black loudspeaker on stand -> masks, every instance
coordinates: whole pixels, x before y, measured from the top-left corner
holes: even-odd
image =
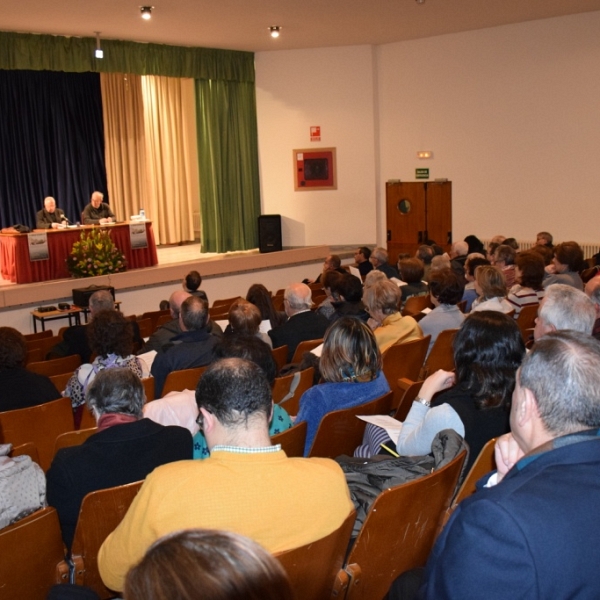
[[[258,217],[259,241],[259,249],[261,253],[273,252],[282,250],[282,242],[281,219],[281,215],[262,215]]]

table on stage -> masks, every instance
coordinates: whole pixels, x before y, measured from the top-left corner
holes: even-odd
[[[80,239],[81,231],[90,230],[97,226],[90,225],[74,228],[39,230],[34,232],[47,232],[49,254],[49,258],[45,260],[30,261],[27,234],[0,233],[0,271],[4,279],[20,284],[47,281],[72,277],[66,266],[66,259],[70,254],[73,244]],[[123,253],[126,259],[128,270],[148,267],[158,264],[155,241],[151,222],[145,221],[148,245],[146,248],[131,248],[129,223],[121,223],[112,225],[100,226],[110,231],[111,238],[115,244]]]

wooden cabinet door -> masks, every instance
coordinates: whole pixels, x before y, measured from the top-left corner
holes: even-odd
[[[449,251],[452,241],[452,186],[451,182],[427,182],[427,237],[432,240],[445,249]]]
[[[386,187],[386,204],[387,244],[390,264],[396,265],[399,252],[407,252],[413,254],[424,239],[426,227],[426,184],[422,182],[387,182]]]

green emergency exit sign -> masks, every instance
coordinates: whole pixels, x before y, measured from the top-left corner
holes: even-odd
[[[418,179],[429,179],[429,168],[419,168],[415,169],[415,178]]]

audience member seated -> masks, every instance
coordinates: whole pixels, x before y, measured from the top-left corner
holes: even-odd
[[[519,251],[519,245],[517,241],[514,237],[508,237],[510,238],[505,238],[505,239],[502,243],[502,245],[507,245],[517,252]]]
[[[436,271],[440,271],[448,268],[452,268],[450,258],[445,254],[439,254],[433,256],[430,271],[430,278],[432,273]]]
[[[169,304],[172,320],[159,327],[150,337],[146,343],[141,353],[153,351],[160,353],[165,349],[169,347],[173,339],[182,333],[179,317],[182,303],[192,294],[182,290],[177,290],[170,295]],[[208,318],[207,329],[210,333],[219,337],[223,337],[223,332],[217,323]]]
[[[429,288],[426,282],[422,280],[424,275],[424,267],[422,262],[416,258],[406,258],[398,261],[398,268],[401,281],[406,285],[400,285],[401,297],[401,308],[404,308],[407,299],[411,297],[425,296],[429,294]]]
[[[473,302],[477,299],[478,295],[475,286],[475,271],[478,266],[491,264],[482,254],[475,253],[467,256],[464,269],[464,275],[466,283],[464,289],[462,300],[466,301],[464,312],[468,314],[471,310]]]
[[[303,282],[308,283],[323,283],[323,274],[329,271],[333,271],[337,272],[341,274],[346,273],[346,270],[341,267],[341,258],[337,255],[328,255],[325,260],[323,264],[323,271],[318,276],[315,280],[308,279]]]
[[[548,333],[559,330],[570,330],[588,334],[592,333],[596,317],[596,309],[591,299],[583,292],[565,284],[554,284],[546,288],[544,297],[540,303],[534,329],[534,337],[536,341]]]
[[[350,274],[346,274],[336,281],[333,290],[333,295],[338,299],[333,301],[334,312],[330,318],[330,322],[346,316],[358,318],[367,323],[369,316],[362,302],[363,286],[359,278]]]
[[[362,278],[364,279],[369,272],[373,270],[373,266],[370,261],[371,251],[368,247],[359,247],[356,251],[354,255],[355,264],[359,271]]]
[[[466,318],[457,305],[463,295],[463,288],[457,276],[451,269],[433,273],[429,284],[430,290],[430,296],[434,309],[418,322],[424,336],[431,335],[428,355],[439,334],[444,330],[460,328]]]
[[[229,324],[225,331],[225,335],[244,336],[255,336],[266,344],[271,348],[272,344],[271,338],[265,333],[259,331],[262,320],[260,312],[256,306],[245,300],[241,300],[234,301],[230,308],[228,316]]]
[[[31,372],[24,367],[27,355],[27,346],[24,336],[18,331],[10,327],[0,327],[0,388],[2,392],[0,396],[0,412],[30,407],[60,398],[60,393],[48,377]]]
[[[377,270],[373,270],[369,272],[365,278],[363,286],[363,291],[368,287],[369,287],[380,281],[385,281],[389,278],[382,272]]]
[[[551,264],[546,267],[546,276],[542,284],[546,288],[550,285],[557,283],[569,285],[579,290],[583,290],[583,282],[578,272],[584,267],[584,261],[583,252],[577,242],[571,241],[561,243],[554,247],[554,256]]]
[[[545,266],[551,265],[554,255],[553,247],[551,248],[547,246],[535,245],[529,250],[538,254],[542,257]]]
[[[155,396],[160,399],[165,381],[170,372],[204,366],[210,364],[214,357],[214,348],[221,337],[211,334],[207,326],[208,320],[208,305],[206,301],[196,296],[188,296],[181,305],[179,323],[182,332],[171,339],[170,345],[163,347],[163,351],[157,354],[152,364],[151,372],[155,379]]]
[[[237,337],[226,337],[215,347],[215,358],[238,358],[250,361],[258,365],[266,376],[268,383],[272,388],[277,372],[277,367],[270,348],[256,337],[235,336]],[[278,404],[274,404],[272,413],[269,423],[269,437],[291,428],[293,424],[288,412]],[[200,431],[194,434],[194,459],[204,459],[211,455],[204,434]],[[190,402],[192,402],[197,414],[198,410],[193,392],[186,392]],[[150,403],[155,404],[163,400]]]
[[[412,317],[403,317],[398,310],[400,295],[399,289],[392,281],[380,281],[371,286],[365,287],[363,294],[363,302],[370,316],[368,323],[374,333],[380,352],[384,352],[392,345],[421,338],[422,334],[420,327]]]
[[[424,271],[423,280],[429,282],[430,273],[431,267],[431,263],[434,256],[434,251],[432,247],[427,245],[420,245],[414,257],[422,261],[424,267]]]
[[[515,269],[514,265],[517,254],[513,248],[505,244],[502,244],[495,249],[494,256],[494,266],[501,271],[505,279],[507,291],[511,289],[515,282]]]
[[[462,283],[464,283],[464,267],[469,251],[468,243],[464,241],[457,241],[452,244],[450,255],[451,262],[450,265],[452,269],[457,275]]]
[[[485,246],[477,236],[473,235],[467,235],[464,240],[468,245],[468,251],[467,255],[472,254],[481,254],[485,256]]]
[[[248,536],[272,553],[299,547],[328,535],[339,527],[353,508],[344,474],[334,461],[327,459],[288,458],[278,445],[272,446],[268,431],[268,421],[272,408],[270,385],[259,366],[241,359],[222,359],[212,364],[203,375],[196,391],[200,422],[211,452],[210,458],[202,461],[181,461],[157,468],[148,476],[121,523],[102,545],[98,558],[99,571],[106,586],[115,591],[123,590],[125,577],[130,568],[140,561],[149,547],[162,536],[182,529],[199,528],[223,529]]]
[[[479,297],[473,302],[471,312],[492,310],[507,313],[511,312],[513,308],[506,298],[507,294],[504,276],[495,267],[482,265],[476,268],[475,273],[475,289]]]
[[[294,596],[287,576],[280,562],[253,540],[235,533],[225,531],[190,529],[165,536],[153,544],[140,562],[130,570],[125,581],[124,596],[129,600],[163,600],[167,599],[186,600],[198,600],[198,591],[202,589],[202,598],[206,600],[293,600]]]
[[[68,382],[62,396],[67,396],[71,399],[77,427],[80,421],[87,389],[96,376],[101,370],[119,367],[125,367],[129,369],[140,378],[144,376],[142,364],[136,356],[132,354],[133,348],[133,333],[132,322],[126,319],[120,312],[113,310],[99,311],[87,328],[88,341],[91,349],[97,355],[92,363],[86,363],[78,367]]]
[[[497,471],[481,481],[475,494],[460,504],[438,538],[427,565],[424,584],[418,597],[426,599],[484,597],[488,600],[512,598],[596,598],[600,596],[600,585],[598,581],[596,545],[600,530],[600,521],[595,517],[600,500],[600,349],[598,341],[579,333],[557,332],[536,343],[520,368],[511,407],[511,433],[496,442]]]
[[[247,291],[246,300],[255,305],[259,310],[261,314],[262,323],[268,322],[268,328],[264,329],[261,326],[261,330],[266,331],[277,327],[285,322],[287,318],[284,312],[277,311],[274,306],[272,301],[271,294],[263,284],[253,284]]]
[[[193,270],[188,273],[184,279],[182,284],[184,291],[185,291],[194,296],[196,296],[208,302],[208,298],[205,292],[199,289],[202,282],[202,277],[198,271]]]
[[[77,354],[80,356],[82,363],[89,363],[91,358],[92,352],[88,339],[88,324],[71,326],[65,329],[63,333],[63,340],[52,349],[50,354],[56,356],[67,356]],[[107,290],[100,290],[91,295],[89,299],[90,323],[100,311],[115,310],[115,302],[111,293]],[[138,343],[140,348],[145,344],[140,335],[139,327],[137,323],[132,320],[133,336],[133,343]]]
[[[339,300],[337,292],[332,291],[336,288],[339,281],[346,273],[342,274],[336,271],[324,271],[321,282],[326,295],[326,298],[319,305],[315,312],[329,320],[330,320],[335,311],[332,302]]]
[[[521,310],[525,306],[539,304],[545,293],[542,283],[545,274],[543,258],[538,254],[533,252],[521,252],[516,256],[515,263],[515,283],[510,290],[507,299],[515,311],[514,318],[517,319]]]
[[[288,319],[284,324],[268,332],[275,348],[287,345],[288,349],[287,363],[291,362],[298,344],[302,341],[322,338],[330,322],[326,318],[311,311],[312,301],[310,288],[302,283],[293,283],[284,291],[284,306]]]
[[[322,418],[329,412],[361,405],[376,399],[389,391],[389,386],[382,370],[382,359],[373,333],[368,326],[358,319],[347,317],[338,320],[330,327],[325,335],[322,353],[319,362],[322,379],[325,383],[310,388],[301,396],[299,412],[296,419],[296,423],[307,421],[307,432],[304,455],[308,454]]]
[[[493,265],[495,260],[494,256],[496,249],[502,244],[490,241],[488,245],[487,254],[486,252],[486,257],[490,263],[491,264]]]
[[[596,276],[588,281],[585,287],[585,294],[591,299],[594,304],[596,312],[596,318],[593,329],[592,334],[595,339],[600,339],[600,276]]]
[[[99,372],[87,390],[86,403],[96,419],[98,431],[79,446],[64,448],[58,451],[47,474],[48,503],[57,510],[65,543],[69,549],[73,539],[82,500],[90,492],[142,480],[159,465],[192,458],[192,436],[186,429],[179,427],[165,427],[143,417],[142,410],[145,401],[143,386],[139,378],[127,368],[116,368]]]
[[[544,246],[553,249],[553,236],[548,232],[543,231],[537,234],[536,238],[536,245],[540,246]]]
[[[399,274],[396,268],[388,263],[388,253],[386,249],[381,247],[376,247],[372,252],[369,260],[373,266],[374,269],[384,273],[388,279],[393,278],[399,278]]]
[[[466,468],[468,469],[488,441],[509,431],[508,410],[514,386],[516,373],[525,353],[524,343],[514,319],[495,311],[484,311],[470,314],[454,338],[455,373],[439,370],[426,379],[403,424],[395,450],[401,455],[415,456],[430,454],[432,441],[436,434],[445,429],[453,429],[468,442],[470,450]],[[383,429],[368,425],[363,443],[355,452],[355,456],[369,456],[378,452],[382,443],[394,449],[394,445]],[[436,393],[447,390],[434,399]]]

